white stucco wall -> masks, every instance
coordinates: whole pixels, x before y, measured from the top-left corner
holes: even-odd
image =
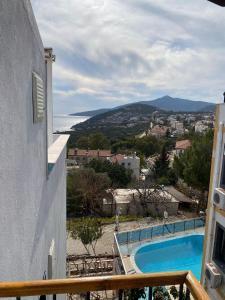
[[[56,263],[54,276],[60,278],[65,277],[66,236],[65,231],[66,205],[65,149],[61,152],[53,169],[47,179],[47,135],[46,116],[43,122],[34,124],[33,119],[32,94],[32,71],[38,73],[45,82],[45,71],[44,50],[29,1],[25,0],[0,0],[0,7],[0,130],[1,134],[0,153],[0,224],[1,231],[0,238],[0,281],[5,281],[41,279],[45,271],[47,272],[48,253],[53,238],[55,242]]]
[[[225,135],[224,131],[225,125],[225,105],[221,104],[218,108],[218,117],[216,121],[215,127],[216,143],[213,152],[214,170],[211,175],[212,177],[211,196],[209,199],[209,207],[210,205],[209,216],[208,229],[205,233],[207,237],[207,242],[204,264],[209,262],[213,262],[213,253],[215,238],[216,223],[218,223],[225,227],[225,217],[216,211],[216,207],[213,203],[214,189],[220,187],[220,177],[222,165],[222,158],[225,140]],[[217,289],[211,289],[209,283],[205,277],[204,273],[205,269],[205,264],[203,267],[203,283],[206,289],[212,300],[219,300],[225,298],[225,275],[224,271],[220,270],[223,277],[223,283],[221,287]],[[217,266],[218,270],[220,268]]]
[[[140,174],[140,158],[136,156],[131,156],[129,157],[124,157],[124,159],[119,161],[119,164],[124,166],[127,170],[128,169],[132,170],[132,176],[137,179],[139,178]]]

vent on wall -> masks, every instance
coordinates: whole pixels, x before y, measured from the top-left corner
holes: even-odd
[[[44,87],[43,80],[34,72],[33,71],[32,80],[32,84],[33,102],[33,117],[34,123],[37,123],[42,121],[44,117]]]

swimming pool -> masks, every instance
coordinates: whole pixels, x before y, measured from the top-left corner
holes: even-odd
[[[200,280],[202,260],[203,245],[204,237],[202,234],[192,234],[190,235],[182,236],[168,239],[150,243],[140,247],[135,251],[134,256],[134,261],[139,270],[144,273],[153,272],[180,271],[183,270],[191,270],[195,275],[198,280]]]

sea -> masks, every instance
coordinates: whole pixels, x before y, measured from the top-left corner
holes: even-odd
[[[91,117],[85,116],[75,116],[67,115],[61,114],[63,115],[54,115],[53,120],[53,128],[54,132],[59,131],[66,131],[71,130],[71,127],[76,124],[83,122],[90,118]]]

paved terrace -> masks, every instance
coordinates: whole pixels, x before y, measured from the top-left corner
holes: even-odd
[[[96,254],[112,254],[112,249],[114,242],[114,234],[115,224],[111,224],[109,225],[105,225],[103,228],[103,235],[101,238],[98,242],[96,248]],[[163,224],[163,221],[159,219],[145,218],[141,219],[143,220],[137,221],[120,223],[120,231],[127,231],[137,229],[145,228],[154,225],[159,225]],[[79,240],[75,240],[70,237],[68,237],[67,242],[67,254],[72,255],[81,255],[86,253],[85,249],[82,244]],[[167,223],[179,221],[194,217],[194,216],[190,214],[190,215],[173,216],[168,218]]]

